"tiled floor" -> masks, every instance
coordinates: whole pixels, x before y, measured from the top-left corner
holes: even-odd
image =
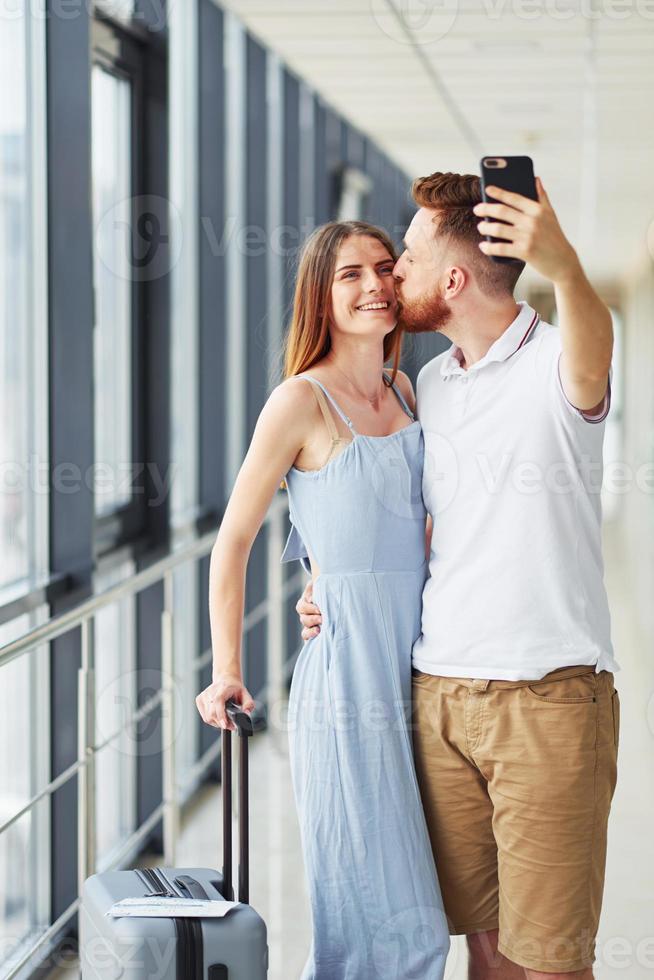
[[[618,544],[610,530],[606,536],[607,580],[612,609],[614,642],[622,670],[616,677],[622,708],[620,775],[611,820],[605,899],[599,939],[596,975],[601,980],[654,980],[654,850],[650,816],[654,811],[654,664],[651,639],[640,635],[632,610],[631,591]],[[251,902],[267,921],[271,954],[270,980],[298,980],[310,941],[310,923],[298,828],[290,782],[285,733],[271,733],[256,738],[251,753]],[[219,866],[221,827],[219,788],[205,789],[185,822],[179,846],[177,864]],[[447,980],[466,980],[466,954],[464,942],[455,940],[448,964]],[[77,975],[76,970],[57,974],[60,979]]]

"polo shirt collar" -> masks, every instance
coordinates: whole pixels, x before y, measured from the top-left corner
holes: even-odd
[[[454,375],[464,375],[481,368],[490,362],[506,360],[527,343],[532,337],[540,319],[536,311],[524,301],[519,301],[520,311],[514,320],[491,346],[485,356],[466,370],[461,365],[463,356],[459,347],[454,344],[450,347],[441,365],[441,376],[446,377]]]

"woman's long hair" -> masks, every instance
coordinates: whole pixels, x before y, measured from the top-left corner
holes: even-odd
[[[362,221],[330,222],[317,228],[305,243],[299,262],[291,323],[284,343],[284,378],[292,377],[305,371],[325,356],[331,348],[329,328],[329,315],[331,307],[331,292],[338,251],[343,242],[352,236],[371,237],[380,242],[388,251],[394,262],[397,257],[393,243],[384,230]],[[395,381],[400,359],[403,330],[397,325],[384,337],[383,346],[384,365],[392,359],[391,381]]]

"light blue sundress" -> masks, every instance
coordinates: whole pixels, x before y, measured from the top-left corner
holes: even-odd
[[[319,386],[352,433],[352,441],[319,471],[291,470],[286,474],[291,528],[281,562],[299,559],[310,573],[307,544],[320,569],[313,595],[322,615],[321,632],[304,644],[295,666],[289,697],[289,748],[292,778],[312,909],[313,939],[301,980],[442,980],[449,943],[449,935],[414,767],[411,734],[411,650],[420,632],[422,591],[427,572],[425,556],[425,511],[421,490],[424,449],[423,433],[417,419],[388,437],[357,434],[351,421],[316,377],[302,376]],[[408,416],[414,418],[395,383],[393,388]]]

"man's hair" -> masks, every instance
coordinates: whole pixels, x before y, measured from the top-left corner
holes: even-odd
[[[439,213],[434,221],[439,235],[446,235],[467,247],[471,263],[480,288],[492,294],[508,293],[513,295],[516,283],[525,266],[524,262],[517,260],[507,263],[497,263],[479,249],[479,244],[483,239],[477,228],[480,218],[472,212],[473,207],[482,201],[480,177],[474,175],[436,172],[428,176],[417,178],[412,185],[412,197],[419,207],[435,210]]]

